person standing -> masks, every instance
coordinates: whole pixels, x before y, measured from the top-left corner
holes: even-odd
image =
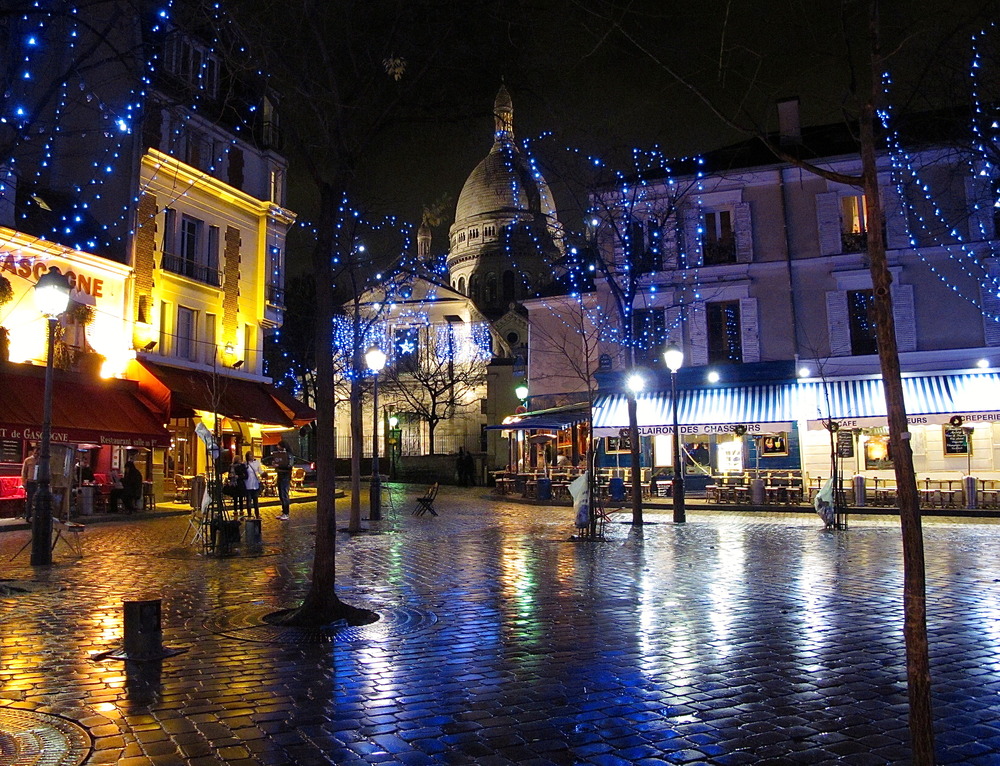
[[[252,451],[247,451],[245,458],[245,465],[247,470],[246,487],[246,511],[248,518],[252,511],[254,518],[260,519],[259,504],[259,495],[261,487],[261,483],[260,479],[262,467],[260,461],[254,459]]]
[[[28,455],[23,462],[21,473],[21,484],[26,494],[24,518],[30,522],[32,517],[33,503],[34,495],[37,489],[37,464],[39,456],[39,448],[36,446],[31,449]]]
[[[464,448],[460,446],[456,460],[456,472],[458,484],[461,486],[467,486],[466,461]]]
[[[142,475],[132,460],[126,461],[124,474],[122,479],[123,489],[123,504],[126,513],[134,513],[140,508],[142,499],[143,487],[143,479]]]
[[[287,521],[290,517],[290,488],[292,469],[292,459],[284,442],[280,442],[271,457],[271,465],[276,471],[277,487],[282,513],[276,518]]]
[[[247,484],[249,476],[248,466],[244,463],[238,452],[233,458],[230,470],[230,475],[232,479],[234,506],[234,516],[238,518],[244,515],[246,507],[247,493]]]
[[[470,451],[465,451],[461,458],[463,466],[463,471],[464,477],[463,486],[476,486],[475,476],[476,470],[475,459]]]

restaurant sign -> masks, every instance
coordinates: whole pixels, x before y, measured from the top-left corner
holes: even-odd
[[[50,441],[54,444],[94,444],[104,446],[147,448],[169,446],[169,436],[165,435],[161,438],[155,438],[151,435],[132,434],[116,432],[105,432],[87,429],[69,429],[51,428]],[[21,439],[37,443],[42,437],[42,430],[39,426],[0,425],[0,440],[10,439],[15,440]]]
[[[907,426],[934,425],[942,425],[947,424],[958,414],[966,424],[1000,422],[1000,412],[981,412],[977,413],[947,413],[925,414],[911,414],[907,416]],[[840,429],[874,428],[887,426],[887,419],[884,415],[874,417],[843,418],[835,420]],[[827,420],[808,420],[808,430],[825,430]]]
[[[689,435],[736,434],[737,429],[742,426],[746,429],[744,433],[751,436],[769,433],[778,433],[791,431],[795,425],[791,422],[759,422],[755,423],[707,424],[681,424],[677,427],[682,436]],[[647,437],[673,434],[673,425],[639,425],[639,437]],[[599,427],[594,429],[594,437],[618,436],[622,427]]]

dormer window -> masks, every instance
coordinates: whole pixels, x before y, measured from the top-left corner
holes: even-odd
[[[196,42],[179,32],[174,32],[167,41],[165,53],[165,69],[191,87],[204,93],[211,98],[217,98],[219,86],[219,60],[208,47]]]

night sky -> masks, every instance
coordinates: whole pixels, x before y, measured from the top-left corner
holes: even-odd
[[[434,229],[435,251],[443,251],[456,200],[466,177],[491,147],[492,101],[504,80],[514,101],[516,136],[521,140],[552,132],[552,137],[534,146],[542,165],[557,147],[576,147],[625,169],[630,148],[659,145],[668,156],[682,156],[746,139],[747,134],[728,126],[670,73],[674,73],[698,86],[720,110],[746,127],[776,128],[775,99],[800,96],[804,124],[832,122],[853,114],[852,80],[862,82],[867,3],[810,3],[787,0],[729,2],[708,0],[693,7],[667,2],[573,2],[558,0],[530,5],[517,2],[441,3],[432,36],[411,20],[391,43],[415,67],[427,53],[427,38],[444,40],[411,98],[416,106],[366,150],[355,193],[368,209],[419,222],[422,209],[448,194],[445,222]],[[969,30],[981,28],[983,12],[991,2],[882,2],[883,49],[888,51],[895,80],[893,99],[909,109],[920,109],[963,98]],[[310,184],[293,184],[290,206],[308,219],[313,202]],[[563,217],[572,225],[573,203],[560,198],[558,179],[547,173]],[[448,14],[456,14],[446,33],[434,38]],[[407,33],[424,44],[406,52]],[[291,259],[305,255],[293,246]]]

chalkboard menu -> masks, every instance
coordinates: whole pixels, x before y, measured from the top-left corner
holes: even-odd
[[[845,430],[837,431],[836,453],[839,458],[851,458],[855,456],[854,430]]]
[[[18,439],[0,439],[0,463],[22,463],[23,459],[22,446],[22,441]]]
[[[965,429],[958,427],[944,426],[944,455],[969,455],[969,443],[968,434]]]

